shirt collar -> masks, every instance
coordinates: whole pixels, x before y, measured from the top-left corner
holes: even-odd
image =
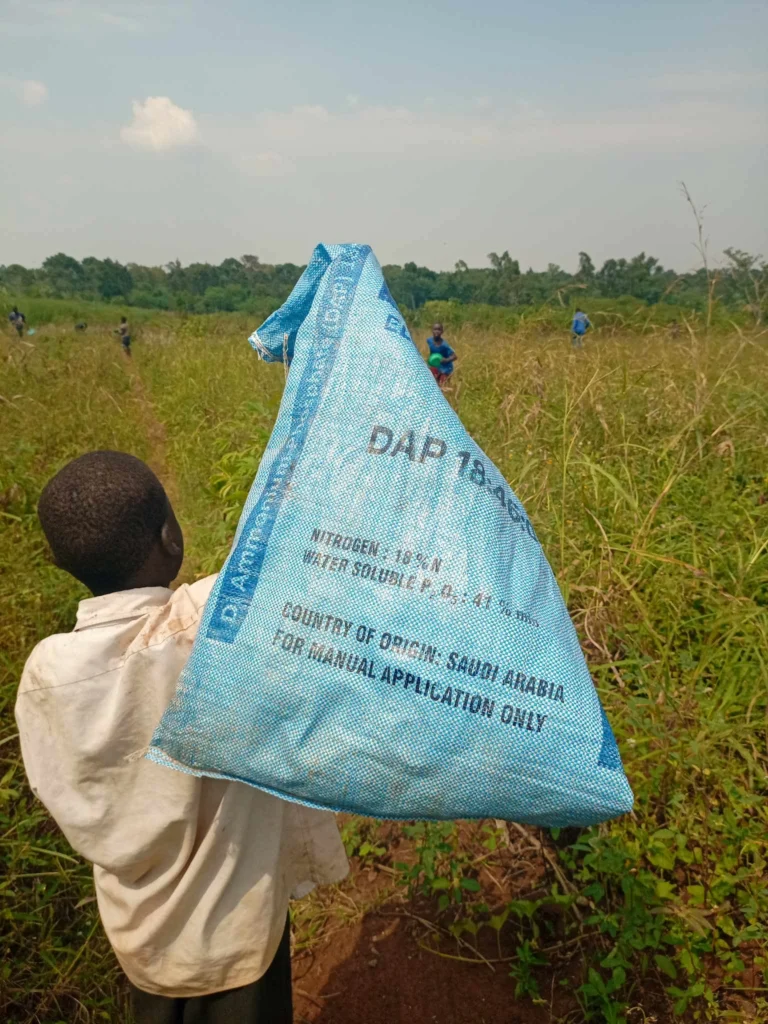
[[[162,587],[147,587],[112,593],[83,600],[79,603],[74,630],[76,631],[117,621],[140,617],[152,608],[164,605],[170,598],[172,590]]]

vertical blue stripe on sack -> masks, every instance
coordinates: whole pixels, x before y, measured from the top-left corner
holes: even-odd
[[[274,524],[320,403],[324,388],[331,372],[365,262],[370,251],[370,246],[348,246],[329,267],[317,315],[317,339],[308,357],[294,400],[288,436],[274,460],[261,494],[249,515],[225,567],[214,610],[206,631],[206,638],[230,644],[234,642],[250,607],[256,588]]]
[[[602,721],[602,742],[601,749],[598,760],[598,765],[611,770],[622,770],[622,764],[619,751],[611,727],[604,710],[600,704],[601,719]]]

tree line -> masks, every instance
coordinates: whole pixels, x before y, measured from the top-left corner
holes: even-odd
[[[631,297],[652,305],[662,301],[691,309],[704,309],[714,283],[717,302],[749,311],[760,323],[768,306],[768,266],[762,257],[729,247],[715,271],[702,269],[681,274],[663,267],[657,258],[642,253],[629,259],[607,259],[598,270],[587,252],[579,252],[577,272],[571,273],[552,263],[544,271],[524,270],[508,252],[488,254],[488,267],[475,268],[459,260],[452,271],[435,271],[411,262],[383,267],[391,293],[403,310],[417,310],[428,301],[451,301],[513,307],[551,305],[567,307],[587,303],[590,297],[608,298]],[[80,261],[62,252],[47,258],[40,268],[30,269],[17,264],[0,265],[0,289],[10,296],[19,295],[94,299],[142,307],[193,313],[232,311],[266,314],[285,300],[305,267],[293,263],[268,264],[253,255],[225,259],[221,264],[193,263],[184,267],[178,260],[155,268],[88,256]]]

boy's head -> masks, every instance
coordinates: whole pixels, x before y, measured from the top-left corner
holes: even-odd
[[[433,339],[438,340],[442,337],[443,331],[443,325],[440,323],[436,323],[432,325]]]
[[[183,558],[183,535],[162,485],[153,472],[139,459],[128,454],[112,451],[95,451],[82,456],[69,463],[50,480],[42,492],[38,505],[39,518],[57,565],[81,581],[96,595],[141,587],[169,585],[179,572]]]
[[[127,323],[127,318],[126,316],[122,316],[121,319],[121,323]]]

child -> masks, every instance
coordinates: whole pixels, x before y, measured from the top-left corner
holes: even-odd
[[[95,596],[80,602],[74,632],[47,637],[34,649],[23,671],[16,708],[23,757],[30,783],[77,852],[94,863],[94,880],[102,924],[129,981],[138,1024],[265,1024],[287,1024],[292,1020],[288,896],[306,894],[316,882],[336,882],[346,874],[347,864],[333,815],[288,803],[242,783],[200,778],[160,766],[140,756],[172,695],[189,653],[214,577],[170,591],[183,559],[183,535],[161,483],[138,458],[118,452],[96,451],[69,462],[44,488],[37,511],[57,565],[85,584]]]
[[[118,329],[124,353],[129,357],[131,356],[131,341],[130,328],[127,321],[127,317],[123,316]]]
[[[14,306],[8,318],[10,323],[15,329],[20,339],[23,335],[26,324],[26,319],[24,314],[18,310],[17,306]]]
[[[591,324],[587,315],[581,309],[577,308],[574,315],[571,328],[571,339],[572,347],[577,348],[581,348],[583,343],[583,338]]]
[[[431,371],[441,389],[444,389],[454,369],[454,363],[457,357],[454,351],[446,342],[443,337],[443,325],[439,323],[434,323],[432,329],[434,335],[426,340],[431,355],[438,354],[442,356],[442,363],[437,367],[429,366]]]

